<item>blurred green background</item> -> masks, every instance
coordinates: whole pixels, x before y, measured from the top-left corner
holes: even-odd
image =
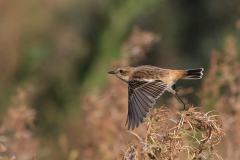
[[[189,69],[203,67],[207,73],[210,61],[210,54],[213,49],[223,51],[227,35],[232,35],[236,41],[236,48],[240,50],[240,21],[240,0],[186,0],[182,1],[166,0],[104,0],[87,0],[71,1],[61,0],[11,1],[1,0],[0,5],[0,113],[3,120],[12,101],[11,97],[16,94],[16,88],[21,88],[28,93],[28,107],[36,111],[33,133],[39,141],[41,148],[49,146],[48,151],[42,151],[36,159],[71,159],[72,150],[65,154],[60,152],[60,148],[56,143],[59,137],[74,116],[85,114],[81,107],[83,96],[87,94],[99,94],[106,87],[108,80],[107,71],[112,70],[111,62],[119,59],[122,45],[126,43],[134,28],[138,27],[141,31],[148,31],[160,36],[159,40],[146,55],[147,56],[136,63],[129,63],[134,66],[147,64],[169,69]],[[201,86],[201,81],[178,82],[180,86],[188,87],[192,86],[197,89]],[[76,155],[79,159],[84,159]]]

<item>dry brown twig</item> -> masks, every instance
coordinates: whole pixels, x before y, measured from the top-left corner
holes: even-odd
[[[129,145],[127,149],[120,159],[126,160],[143,159],[182,159],[180,158],[196,160],[195,159],[201,160],[209,158],[222,159],[217,153],[215,146],[220,142],[222,137],[224,133],[222,129],[222,124],[220,116],[216,112],[212,111],[206,113],[198,110],[202,109],[199,107],[192,107],[188,110],[183,111],[174,113],[170,110],[163,106],[159,109],[155,109],[152,115],[145,120],[145,123],[147,127],[147,130],[145,139],[141,139],[139,136],[132,132],[139,139],[137,144]]]

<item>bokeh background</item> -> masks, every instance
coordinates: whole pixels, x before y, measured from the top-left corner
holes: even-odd
[[[49,159],[54,160],[67,159],[71,160],[86,159],[112,159],[120,157],[128,142],[136,141],[135,137],[127,132],[127,127],[124,126],[127,115],[127,85],[107,72],[121,65],[152,65],[164,68],[177,69],[189,69],[201,67],[205,68],[203,79],[196,81],[181,81],[176,85],[183,88],[179,92],[184,99],[192,102],[194,106],[204,107],[206,111],[216,109],[222,117],[223,125],[226,135],[218,147],[220,155],[225,159],[239,159],[240,147],[240,28],[240,0],[186,0],[182,1],[166,0],[81,0],[77,1],[57,0],[14,1],[0,0],[0,7],[0,147],[0,156],[4,159],[16,158],[20,160]],[[177,110],[183,107],[171,94],[165,92],[154,107],[159,107],[163,105],[173,110]],[[135,132],[141,136],[145,134],[146,125],[141,125]]]

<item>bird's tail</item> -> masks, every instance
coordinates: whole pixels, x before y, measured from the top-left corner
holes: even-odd
[[[201,79],[203,74],[204,73],[202,73],[204,69],[202,68],[198,68],[196,69],[192,69],[185,71],[188,73],[182,78],[185,79]]]

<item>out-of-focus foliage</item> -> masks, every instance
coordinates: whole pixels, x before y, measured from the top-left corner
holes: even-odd
[[[34,133],[31,131],[34,129],[33,120],[35,119],[35,115],[36,113],[33,109],[29,109],[27,104],[28,102],[28,94],[21,89],[19,87],[17,90],[17,94],[16,96],[12,98],[13,103],[11,107],[9,108],[7,113],[4,119],[1,124],[0,129],[0,155],[1,153],[0,159],[8,160],[13,159],[33,159],[37,154],[38,149],[39,145],[39,142],[37,138],[34,138]]]
[[[21,129],[13,127],[10,134],[8,128],[1,132],[10,145],[0,142],[7,150],[0,154],[10,158],[15,155],[19,159],[113,159],[125,145],[126,140],[132,139],[125,132],[124,124],[127,112],[127,85],[114,77],[108,78],[107,72],[120,65],[139,65],[148,64],[170,69],[188,69],[200,67],[205,68],[204,79],[197,81],[180,81],[177,85],[185,87],[180,92],[192,102],[208,109],[215,109],[224,115],[223,127],[226,131],[227,138],[224,142],[230,150],[223,150],[223,158],[236,159],[238,151],[236,145],[239,146],[238,142],[233,140],[238,136],[238,124],[239,75],[238,70],[240,43],[239,0],[223,0],[216,2],[212,0],[204,1],[198,0],[194,1],[134,0],[108,0],[102,1],[90,0],[69,1],[65,0],[55,1],[0,1],[0,113],[1,128],[12,122],[10,114],[23,116],[28,115],[21,122]],[[166,92],[157,103],[163,104],[172,109],[178,109],[182,106]],[[19,86],[26,97],[26,108],[17,108],[23,103],[11,99]],[[30,150],[26,151],[23,147],[17,147],[21,141],[12,135],[19,135],[23,130],[25,134],[23,140],[29,141]],[[142,125],[136,132],[140,135],[145,132]],[[225,49],[226,39],[230,41]],[[17,151],[13,151],[11,146],[16,147]],[[20,158],[27,153],[28,157]],[[213,51],[213,59],[209,57]],[[25,114],[30,112],[35,114]],[[30,126],[29,121],[33,121]]]
[[[239,152],[240,140],[239,142],[240,135],[239,133],[240,129],[239,125],[240,121],[239,117],[240,111],[240,72],[239,74],[240,66],[240,58],[239,56],[240,50],[237,50],[237,41],[231,35],[225,39],[225,43],[224,48],[222,53],[213,49],[212,53],[211,60],[209,71],[205,78],[201,89],[199,94],[199,98],[201,98],[201,106],[205,106],[208,110],[214,109],[218,111],[222,118],[223,122],[223,128],[226,134],[226,135],[223,139],[222,146],[219,147],[221,151],[223,158],[230,159],[237,159]]]

